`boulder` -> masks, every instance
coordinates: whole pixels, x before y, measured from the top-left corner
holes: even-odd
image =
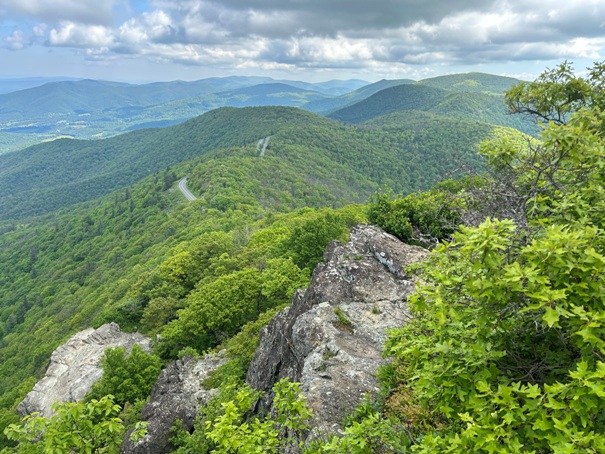
[[[152,389],[150,400],[142,409],[141,420],[147,422],[147,435],[137,442],[130,441],[128,433],[122,446],[122,453],[133,454],[161,454],[170,452],[175,448],[168,442],[171,435],[170,431],[178,418],[186,429],[191,431],[200,406],[206,404],[209,400],[218,390],[214,389],[206,389],[203,384],[209,375],[228,360],[224,357],[225,351],[214,354],[209,354],[199,359],[192,357],[188,357],[171,362],[161,373]]]
[[[116,323],[108,323],[96,329],[91,328],[77,333],[52,353],[50,361],[44,377],[35,385],[33,389],[17,407],[18,413],[22,416],[38,412],[43,416],[48,417],[52,415],[51,405],[56,402],[75,402],[81,400],[101,377],[103,373],[101,362],[104,351],[108,348],[123,347],[129,352],[134,344],[138,344],[146,351],[150,351],[150,340],[139,333],[128,333],[122,332]]]
[[[335,240],[328,245],[323,262],[315,268],[309,287],[303,292],[297,292],[290,307],[281,312],[262,330],[260,343],[247,373],[247,382],[254,388],[266,393],[260,404],[261,409],[270,410],[272,399],[271,388],[280,379],[286,377],[301,384],[301,389],[313,411],[312,436],[338,431],[345,416],[363,401],[364,395],[379,391],[375,372],[383,362],[382,350],[388,329],[398,327],[407,322],[410,318],[406,302],[408,297],[415,289],[415,280],[404,273],[403,267],[424,259],[429,252],[419,247],[407,245],[376,227],[362,224],[351,231],[349,243],[343,244]]]

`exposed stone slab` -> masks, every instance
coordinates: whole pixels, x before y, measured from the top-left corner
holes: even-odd
[[[361,402],[365,394],[376,392],[378,384],[375,375],[379,366],[383,363],[382,350],[388,329],[401,326],[410,319],[406,299],[415,289],[415,282],[404,274],[403,267],[424,259],[429,252],[419,247],[407,245],[374,226],[363,225],[352,229],[349,243],[343,245],[337,241],[330,243],[324,256],[324,262],[315,268],[309,287],[303,292],[297,292],[290,307],[279,313],[261,332],[261,341],[247,374],[247,382],[256,389],[267,393],[260,407],[270,408],[272,399],[271,388],[279,380],[285,377],[301,383],[301,389],[314,413],[313,434],[337,431],[345,415]]]
[[[35,385],[33,389],[16,408],[21,417],[38,411],[43,416],[48,417],[52,415],[51,405],[56,402],[75,402],[80,400],[89,392],[91,388],[102,376],[101,359],[106,348],[124,347],[129,353],[133,345],[138,344],[146,351],[150,352],[150,340],[139,333],[128,333],[122,332],[116,323],[108,323],[96,329],[90,328],[75,334],[69,340],[54,351],[44,377]]]

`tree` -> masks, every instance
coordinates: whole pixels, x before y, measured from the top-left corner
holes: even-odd
[[[341,215],[326,211],[309,219],[301,225],[294,228],[289,239],[286,243],[286,247],[294,262],[301,269],[307,268],[312,270],[322,259],[326,244],[335,239],[343,240],[346,236],[350,228]]]
[[[5,429],[5,433],[9,439],[20,442],[15,451],[19,453],[42,454],[55,453],[59,454],[80,453],[100,454],[105,453],[118,453],[124,436],[124,423],[117,417],[121,409],[119,405],[115,404],[112,396],[105,396],[99,400],[94,399],[87,403],[57,403],[53,406],[54,416],[48,419],[35,414],[23,417],[21,424],[12,424]],[[144,425],[139,424],[134,433],[134,439],[142,437],[145,432]]]
[[[121,347],[107,349],[102,359],[103,376],[92,388],[86,399],[101,399],[107,395],[113,395],[115,403],[123,407],[127,402],[132,404],[149,396],[151,389],[161,370],[161,360],[157,356],[144,352],[140,345],[134,344],[128,356],[125,349]]]
[[[588,78],[583,78],[574,74],[572,64],[566,61],[556,68],[543,72],[534,82],[523,82],[510,89],[506,95],[506,102],[509,109],[512,113],[518,113],[528,115],[536,120],[547,123],[552,122],[558,125],[566,123],[572,113],[584,107],[603,107],[603,75],[605,68],[604,63],[596,63],[594,67],[589,69]]]
[[[392,192],[378,193],[369,199],[368,206],[368,218],[370,222],[375,224],[406,242],[432,248],[440,240],[448,239],[462,222],[462,199],[455,194],[464,188],[464,182],[448,181],[448,190],[444,189],[446,185],[424,192],[413,193],[405,197],[395,197]]]
[[[171,356],[184,347],[190,346],[201,352],[236,334],[241,326],[260,314],[261,290],[260,272],[255,269],[247,268],[240,271],[220,276],[215,280],[199,286],[187,297],[187,307],[178,311],[178,318],[167,325],[162,334],[162,341],[160,347],[164,354]]]
[[[206,422],[207,437],[215,443],[218,449],[212,452],[229,453],[252,453],[257,452],[267,453],[290,452],[295,448],[300,448],[299,436],[307,430],[312,413],[305,405],[305,400],[300,391],[299,384],[283,379],[274,385],[273,389],[275,396],[273,403],[274,412],[263,419],[253,418],[247,421],[244,416],[250,409],[259,395],[248,388],[243,388],[238,392],[235,400],[222,403],[223,414],[214,420]]]
[[[464,227],[449,243],[440,245],[427,263],[419,267],[423,282],[409,304],[415,317],[410,324],[392,333],[385,350],[397,360],[393,367],[397,390],[391,397],[391,410],[411,424],[415,452],[533,452],[600,453],[605,449],[605,231],[605,155],[605,119],[597,89],[603,81],[570,78],[564,66],[561,81],[548,72],[534,85],[526,83],[510,92],[543,116],[556,115],[543,132],[540,145],[529,149],[514,149],[508,143],[488,149],[489,163],[496,179],[492,187],[509,189],[522,216],[505,220],[487,219],[477,227]],[[591,93],[582,94],[585,86],[591,86]],[[425,427],[413,422],[423,420]]]

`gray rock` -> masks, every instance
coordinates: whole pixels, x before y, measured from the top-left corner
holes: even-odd
[[[125,438],[121,452],[129,454],[161,454],[169,452],[175,448],[169,442],[170,430],[179,418],[187,430],[192,429],[200,406],[206,404],[209,400],[218,390],[214,389],[204,389],[203,382],[221,365],[228,361],[224,356],[224,350],[216,354],[206,355],[200,359],[189,357],[171,362],[162,372],[153,387],[150,400],[143,408],[140,420],[148,422],[147,435],[136,443],[129,440],[129,433]]]
[[[267,393],[259,406],[269,409],[272,399],[271,388],[279,380],[285,377],[301,383],[301,389],[306,396],[308,405],[313,410],[312,435],[337,432],[344,417],[363,400],[364,395],[378,391],[375,373],[383,362],[382,351],[387,329],[400,326],[410,320],[406,300],[416,287],[413,279],[406,277],[402,268],[407,265],[424,259],[429,252],[421,248],[404,244],[375,226],[362,225],[352,229],[349,243],[343,245],[337,241],[330,243],[324,256],[324,263],[317,266],[306,292],[296,292],[291,306],[278,314],[261,332],[261,340],[247,374],[247,382],[256,389]],[[336,313],[335,308],[339,309],[341,317]]]
[[[138,344],[146,351],[150,351],[150,340],[139,333],[122,333],[117,323],[104,324],[96,330],[92,328],[77,333],[54,351],[44,377],[35,385],[33,389],[16,408],[21,417],[38,411],[43,416],[48,417],[52,415],[51,405],[55,402],[76,402],[83,398],[102,375],[101,359],[105,350],[109,348],[122,347],[130,351],[133,345]]]

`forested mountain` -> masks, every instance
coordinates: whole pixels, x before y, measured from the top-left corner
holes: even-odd
[[[307,110],[325,115],[349,105],[367,98],[377,92],[390,87],[403,84],[413,83],[414,81],[410,79],[399,79],[395,80],[382,80],[362,87],[358,89],[337,97],[314,101],[310,101],[300,107]]]
[[[331,113],[328,117],[355,124],[364,122],[380,116],[396,112],[405,112],[422,111],[448,117],[466,120],[470,120],[514,128],[529,134],[535,134],[537,129],[534,123],[520,116],[512,116],[508,114],[504,101],[504,93],[498,94],[477,90],[477,86],[470,84],[473,88],[469,91],[463,91],[461,87],[465,87],[465,82],[455,90],[434,87],[431,83],[419,83],[400,85],[384,89],[361,101]],[[447,81],[450,76],[445,76],[439,80],[439,85],[447,85]],[[485,80],[483,85],[491,86]],[[458,79],[454,78],[453,83]]]
[[[25,145],[64,135],[79,138],[89,138],[109,136],[131,129],[154,126],[164,126],[184,121],[212,109],[224,106],[277,105],[301,105],[309,101],[341,95],[367,84],[361,80],[330,81],[316,84],[304,82],[274,80],[268,77],[234,77],[212,78],[190,82],[178,81],[136,85],[123,83],[88,80],[54,82],[27,89],[0,95],[0,153]],[[255,85],[257,89],[238,91]]]
[[[454,445],[459,452],[495,451],[504,444],[513,452],[519,439],[537,451],[564,438],[600,453],[603,413],[600,290],[603,264],[600,147],[602,126],[598,110],[570,113],[579,106],[563,101],[561,110],[572,123],[550,126],[540,147],[510,125],[533,132],[529,122],[506,114],[501,91],[512,79],[470,73],[420,81],[381,81],[339,97],[321,99],[346,87],[331,82],[314,92],[304,82],[294,86],[271,81],[201,96],[198,101],[229,95],[231,103],[299,102],[317,95],[316,107],[326,100],[364,99],[326,118],[296,107],[223,107],[166,128],[138,130],[98,141],[62,139],[0,156],[0,431],[18,420],[14,408],[44,371],[51,351],[78,330],[115,321],[126,331],[138,331],[155,338],[153,360],[156,364],[226,346],[229,362],[212,377],[215,386],[230,384],[211,411],[217,412],[240,391],[262,327],[306,283],[330,239],[345,240],[352,225],[370,220],[408,242],[436,247],[438,240],[449,239],[420,270],[428,278],[412,305],[418,320],[392,334],[386,347],[395,364],[379,373],[384,393],[377,403],[368,401],[348,422],[343,438],[321,440],[315,452],[351,452],[364,442],[373,449],[407,449],[412,443],[429,454]],[[182,452],[210,452],[213,446],[188,433],[179,433]],[[138,419],[143,399],[120,400],[124,410],[119,417],[130,425]],[[436,184],[456,169],[483,171],[488,165],[492,174]],[[187,202],[176,186],[184,176],[197,200]],[[173,104],[176,112],[181,99],[143,108],[150,113]],[[488,160],[477,154],[480,141],[494,139],[495,145],[484,148]],[[475,225],[487,217],[516,220],[495,221],[460,229],[463,222]],[[254,428],[232,436],[263,439]],[[196,425],[197,434],[223,426],[215,425]],[[0,450],[13,442],[0,434]],[[516,92],[520,100],[530,88],[524,85]],[[469,426],[469,417],[483,426]],[[359,257],[347,257],[354,267]],[[568,414],[565,427],[556,426]]]
[[[281,156],[270,154],[259,159],[254,146],[210,153],[156,174],[133,186],[109,195],[97,201],[41,218],[26,226],[12,227],[4,223],[0,237],[0,390],[1,422],[15,419],[13,406],[31,382],[26,379],[42,372],[52,350],[68,336],[85,327],[113,321],[130,330],[143,326],[149,330],[158,329],[181,308],[194,280],[191,269],[185,283],[172,280],[181,273],[177,269],[192,240],[196,257],[217,241],[217,250],[209,249],[207,260],[215,258],[212,267],[197,270],[218,277],[251,266],[262,268],[267,260],[286,255],[296,262],[302,279],[310,273],[303,268],[313,266],[320,258],[324,245],[348,225],[362,220],[358,207],[350,213],[329,211],[317,212],[309,208],[288,214],[277,214],[305,207],[339,206],[363,197],[378,186],[359,179],[360,175],[339,164],[330,170],[320,156],[302,155],[298,150],[285,148]],[[190,188],[202,199],[189,203],[175,188],[176,181],[183,175],[189,176]],[[166,319],[150,312],[142,322],[145,306],[156,297],[168,304]],[[299,228],[306,222],[316,223],[318,228],[307,241]],[[289,298],[284,294],[270,304],[286,304]],[[318,235],[327,235],[319,244],[309,243]],[[274,230],[263,233],[263,229],[274,225]],[[150,311],[159,309],[152,304]]]
[[[419,84],[454,91],[484,93],[502,95],[514,85],[518,84],[520,81],[514,78],[481,73],[464,73],[462,74],[454,74],[425,79],[417,82]]]
[[[82,138],[86,139],[107,137],[130,130],[170,126],[223,106],[239,107],[273,105],[300,107],[347,122],[357,123],[391,112],[411,109],[428,111],[436,114],[518,128],[529,133],[535,133],[535,128],[519,119],[507,116],[501,101],[503,92],[518,80],[509,78],[477,73],[470,73],[437,77],[416,82],[409,80],[383,80],[370,84],[357,80],[316,83],[274,80],[267,77],[236,77],[212,78],[189,82],[182,81],[137,85],[123,83],[87,80],[54,82],[28,89],[0,95],[0,153],[59,137]]]
[[[349,226],[364,219],[360,207],[332,211],[353,202],[361,202],[381,188],[388,187],[406,193],[433,185],[461,161],[479,168],[482,164],[476,153],[480,140],[514,132],[495,126],[426,115],[425,121],[401,121],[394,116],[377,118],[360,126],[346,125],[300,109],[283,107],[220,108],[170,128],[137,131],[101,141],[59,140],[0,156],[0,233],[0,401],[4,424],[16,420],[12,408],[32,384],[31,377],[42,372],[51,351],[66,337],[87,326],[116,320],[125,330],[143,326],[149,332],[157,332],[183,308],[195,282],[203,277],[210,286],[215,279],[229,280],[251,275],[256,286],[265,277],[257,271],[269,265],[291,272],[292,285],[301,286],[329,240],[344,234]],[[199,275],[201,268],[182,282],[174,280],[185,256],[200,254],[195,238],[209,234],[219,243],[208,264],[211,275]],[[176,182],[185,175],[199,200],[189,203],[175,189]],[[180,342],[178,332],[165,333],[164,355],[173,356]],[[262,310],[288,303],[289,294],[268,293]],[[269,137],[268,146],[261,157],[258,140]],[[217,342],[207,339],[195,347],[202,349]],[[238,323],[258,317],[256,308]],[[303,207],[330,208],[321,212]],[[30,216],[60,209],[42,217]],[[240,325],[236,324],[228,331],[233,334]]]
[[[118,188],[131,184],[146,176],[175,164],[219,148],[245,146],[254,151],[258,140],[270,136],[268,154],[309,156],[324,159],[326,169],[345,164],[350,170],[358,173],[357,180],[366,184],[365,197],[378,185],[387,185],[397,191],[408,192],[430,186],[453,166],[452,155],[478,166],[476,148],[478,143],[498,131],[492,126],[467,122],[468,129],[460,129],[452,121],[443,121],[441,130],[428,135],[419,124],[409,129],[403,121],[399,126],[390,122],[388,128],[382,128],[375,121],[371,128],[348,126],[299,109],[282,107],[224,108],[212,111],[182,124],[163,129],[142,130],[103,140],[87,141],[63,139],[0,156],[0,219],[15,219],[47,212],[76,203],[96,198]]]
[[[402,112],[401,119],[407,115],[413,117],[420,111],[460,120],[469,120],[514,128],[532,135],[537,134],[538,129],[533,122],[523,116],[510,116],[504,103],[504,92],[519,81],[515,79],[478,73],[470,73],[436,77],[408,84],[400,84],[382,89],[368,97],[328,114],[329,117],[345,122],[357,124],[396,112]]]

